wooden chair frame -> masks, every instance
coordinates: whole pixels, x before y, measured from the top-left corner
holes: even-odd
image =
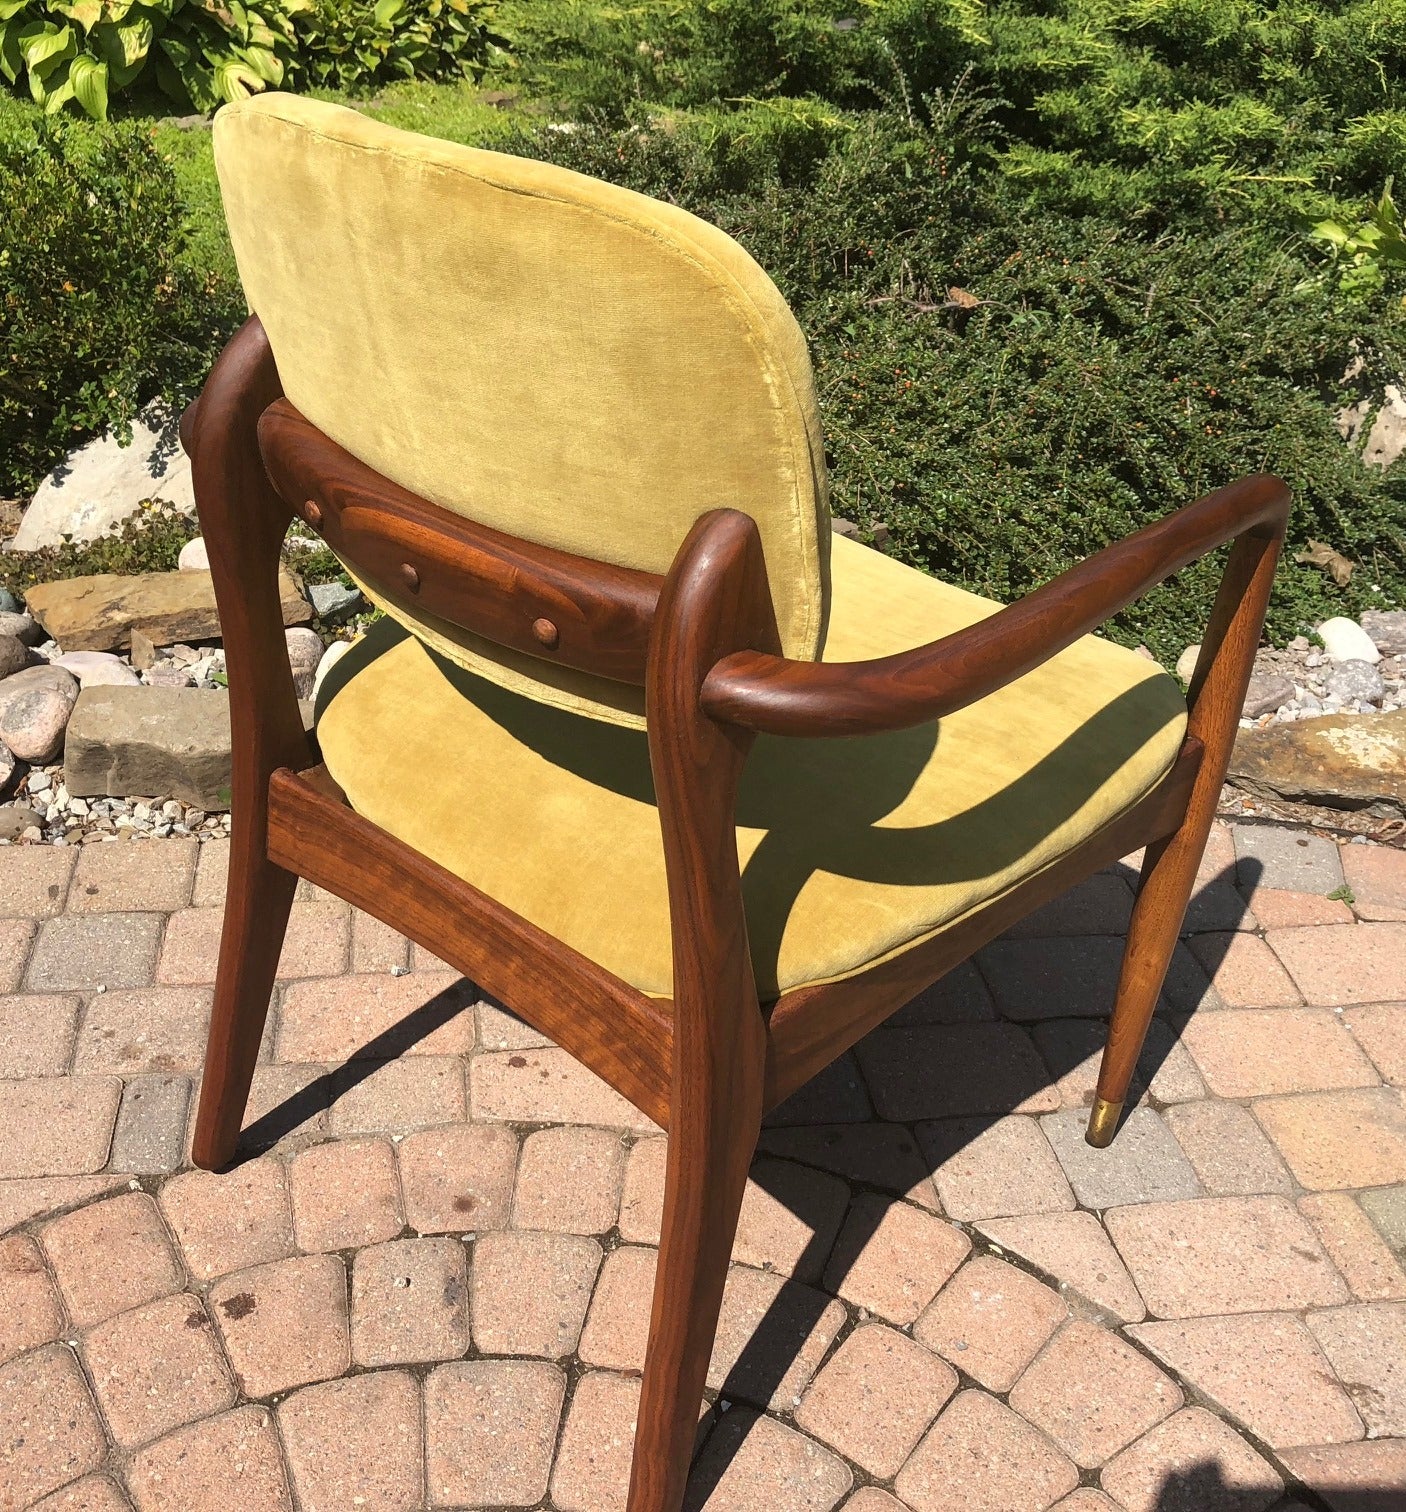
[[[781,657],[757,530],[749,516],[723,508],[696,521],[666,577],[616,568],[511,538],[428,504],[364,467],[310,425],[285,399],[263,327],[252,318],[231,341],[182,425],[226,643],[233,741],[232,849],[215,999],[193,1154],[196,1165],[217,1169],[234,1157],[296,880],[305,876],[431,949],[582,1061],[669,1133],[664,1216],[628,1512],[679,1512],[740,1204],[763,1115],[908,1000],[1024,915],[1141,845],[1147,847],[1087,1138],[1097,1146],[1111,1140],[1176,941],[1224,778],[1283,536],[1291,496],[1279,479],[1255,475],[1205,497],[1110,547],[992,617],[916,650],[861,664],[801,663]],[[739,778],[755,734],[834,736],[898,730],[953,712],[1028,672],[1171,574],[1228,540],[1233,542],[1190,689],[1188,733],[1172,769],[1139,803],[1059,861],[927,941],[839,983],[803,987],[762,1006],[753,980],[733,818]],[[276,578],[281,542],[297,514],[386,596],[504,645],[643,687],[670,900],[674,999],[652,1000],[353,812],[318,760],[299,714],[283,633]]]

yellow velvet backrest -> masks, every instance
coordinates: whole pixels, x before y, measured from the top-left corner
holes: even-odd
[[[815,658],[823,642],[828,600],[829,527],[824,464],[810,365],[802,335],[783,299],[759,266],[724,233],[680,209],[551,165],[447,143],[385,126],[344,107],[272,92],[224,108],[215,119],[214,151],[229,228],[248,304],[265,326],[287,397],[322,431],[375,470],[444,508],[534,542],[619,565],[664,573],[695,518],[717,506],[745,510],[759,525],[783,646],[791,657]],[[639,722],[639,690],[573,673],[385,605],[411,630],[453,660],[515,691],[620,723]]]

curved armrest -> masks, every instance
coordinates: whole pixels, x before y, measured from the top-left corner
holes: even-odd
[[[1196,501],[1089,558],[991,617],[919,648],[870,661],[851,663],[799,662],[754,650],[723,657],[710,671],[700,693],[704,710],[714,719],[763,733],[797,736],[842,736],[903,729],[951,713],[1027,673],[1090,631],[1159,582],[1226,541],[1242,536],[1283,537],[1291,496],[1286,484],[1271,475],[1251,475]]]

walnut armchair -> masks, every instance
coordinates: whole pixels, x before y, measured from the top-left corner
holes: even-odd
[[[912,997],[1032,909],[1139,846],[1147,848],[1087,1138],[1111,1140],[1176,941],[1227,764],[1285,526],[1290,494],[1274,477],[1249,477],[1180,509],[1003,609],[829,534],[820,430],[803,339],[773,285],[729,238],[681,211],[549,166],[432,142],[324,104],[269,94],[222,111],[216,123],[216,165],[252,316],[228,347],[183,423],[225,636],[234,740],[233,843],[214,1010],[193,1155],[215,1168],[234,1156],[296,879],[306,876],[430,948],[557,1042],[669,1132],[665,1210],[629,1501],[630,1512],[679,1512],[742,1192],[764,1114]],[[275,580],[281,541],[295,515],[321,536],[386,615],[327,680],[312,741],[303,731],[285,649]],[[1233,544],[1188,696],[1150,663],[1089,633],[1148,588],[1224,542]]]

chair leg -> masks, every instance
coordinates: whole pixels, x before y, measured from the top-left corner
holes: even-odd
[[[269,862],[261,853],[265,826],[235,823],[224,919],[217,970],[212,1016],[191,1158],[196,1166],[211,1170],[225,1166],[234,1155],[243,1120],[297,880],[296,876]]]
[[[647,1356],[638,1418],[627,1512],[680,1512],[697,1435],[698,1420],[741,1203],[760,1128],[760,1098],[749,1108],[740,1108],[737,1099],[724,1097],[690,1128],[679,1120],[670,1129],[662,1232]]]

